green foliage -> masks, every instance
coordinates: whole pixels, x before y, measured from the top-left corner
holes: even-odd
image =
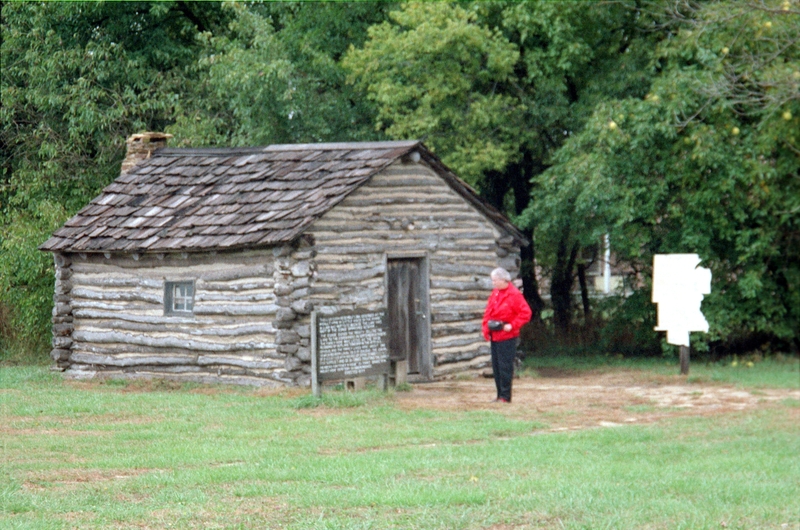
[[[36,356],[43,354],[49,341],[48,319],[53,287],[52,257],[35,250],[53,230],[84,205],[118,174],[126,136],[139,130],[164,128],[182,82],[180,71],[193,57],[195,28],[174,2],[155,5],[132,3],[4,3],[2,7],[2,94],[0,146],[0,241],[0,304],[4,321],[0,346]],[[201,17],[209,10],[208,6],[194,8]]]
[[[53,301],[53,264],[51,256],[42,253],[35,248],[41,235],[51,232],[60,226],[65,216],[64,206],[48,201],[42,201],[29,210],[18,212],[0,237],[0,292],[3,296],[1,303],[6,307],[14,308],[14,312],[6,317],[5,330],[1,324],[0,351],[4,351],[3,356],[13,360],[30,360],[30,351],[46,352],[50,342],[49,319]]]
[[[378,127],[392,138],[420,137],[456,172],[478,188],[486,199],[515,218],[529,205],[533,179],[551,164],[553,155],[567,137],[580,129],[596,103],[610,97],[644,95],[650,75],[647,65],[654,47],[655,33],[641,29],[649,18],[632,2],[605,4],[529,2],[405,4],[391,15],[391,20],[370,29],[368,42],[360,49],[352,49],[343,60],[353,80],[378,105]],[[550,283],[568,296],[575,276],[575,262],[555,257],[569,254],[577,241],[570,226],[575,221],[569,204],[550,209],[552,224],[540,230],[534,222],[525,222],[530,232],[536,231],[534,246],[523,249],[523,283],[538,320],[544,303],[539,299],[533,259],[550,274]],[[569,323],[569,300],[556,308],[556,321]],[[597,243],[585,234],[577,242],[576,251],[584,242]]]
[[[535,245],[523,250],[526,293],[538,305],[535,269],[548,274],[554,310],[552,320],[567,331],[573,320],[573,285],[581,255],[609,233],[615,253],[638,273],[630,284],[637,292],[630,302],[593,309],[611,324],[593,335],[605,348],[634,328],[650,351],[652,310],[647,302],[651,255],[662,252],[698,252],[715,274],[712,292],[703,306],[712,328],[705,341],[715,343],[762,335],[798,345],[800,324],[800,74],[796,2],[641,3],[634,0],[610,3],[523,2],[341,3],[44,2],[2,4],[2,92],[0,148],[0,351],[31,352],[41,359],[49,341],[48,318],[53,283],[51,257],[35,250],[59,224],[75,213],[118,174],[126,136],[146,129],[172,132],[177,146],[238,145],[415,137],[423,140],[450,166],[526,228]]]
[[[800,152],[796,139],[800,108],[800,53],[796,39],[799,14],[722,2],[694,8],[683,4],[682,19],[668,13],[663,19],[673,34],[658,47],[655,59],[660,71],[644,98],[609,99],[597,105],[585,128],[554,155],[555,166],[536,179],[540,187],[525,217],[545,234],[556,234],[558,217],[566,215],[582,240],[588,241],[608,229],[615,252],[647,278],[654,253],[697,252],[714,274],[712,290],[702,307],[712,329],[702,340],[725,341],[755,333],[797,341],[800,324],[800,238]]]
[[[474,9],[447,3],[407,4],[391,14],[392,21],[369,28],[369,39],[361,50],[352,48],[342,63],[354,74],[352,78],[378,106],[377,127],[394,139],[420,138],[441,155],[444,162],[452,166],[467,180],[475,183],[486,170],[502,170],[517,157],[518,139],[514,136],[522,127],[520,102],[496,87],[511,81],[515,64],[519,59],[519,50],[497,31],[482,26]]]
[[[333,3],[302,6],[294,4],[254,5],[234,3],[226,5],[232,17],[226,32],[202,34],[203,51],[191,69],[198,82],[182,94],[176,114],[176,122],[167,129],[175,135],[175,145],[257,145],[374,139],[377,135],[373,129],[371,108],[345,81],[344,72],[337,60],[348,44],[365,38],[368,25],[380,21],[384,17],[382,4],[353,4]]]

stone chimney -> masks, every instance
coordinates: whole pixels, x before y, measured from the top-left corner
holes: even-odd
[[[167,146],[168,141],[174,135],[158,132],[145,132],[131,135],[126,141],[127,149],[125,158],[122,163],[121,170],[121,175],[127,172],[133,167],[141,161],[149,158],[154,151]]]

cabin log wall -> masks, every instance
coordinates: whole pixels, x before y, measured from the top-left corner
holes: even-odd
[[[273,249],[232,253],[177,254],[132,256],[126,255],[78,254],[60,258],[68,265],[59,266],[57,258],[56,308],[54,312],[54,336],[58,325],[71,325],[68,344],[54,342],[53,357],[73,376],[165,377],[186,381],[264,385],[307,384],[308,375],[297,356],[300,349],[302,326],[295,322],[291,299],[294,289],[287,290],[286,277],[299,268],[308,269],[308,265],[298,264],[291,248],[277,247]],[[194,280],[194,315],[164,315],[164,281]],[[59,306],[58,293],[65,290],[65,275],[70,283],[68,307]]]
[[[487,298],[491,291],[490,271],[501,265],[515,275],[519,268],[519,249],[513,245],[512,238],[503,234],[424,163],[405,163],[398,161],[374,177],[314,223],[306,233],[313,236],[316,272],[309,288],[309,300],[317,311],[324,313],[360,308],[376,310],[386,306],[385,280],[387,256],[408,255],[427,256],[429,265],[431,332],[431,346],[435,378],[490,365],[489,345],[481,336],[481,321]]]

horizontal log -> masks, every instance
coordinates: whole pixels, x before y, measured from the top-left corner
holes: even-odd
[[[96,290],[79,287],[75,287],[71,292],[73,299],[77,299],[98,300],[108,302],[142,302],[159,305],[163,304],[163,292],[146,292],[139,289],[135,290],[120,291],[114,290]]]
[[[72,352],[90,353],[102,355],[127,355],[131,354],[152,355],[177,355],[198,356],[201,352],[182,348],[168,347],[162,348],[155,346],[152,347],[127,344],[105,344],[77,342],[73,344]],[[272,348],[260,350],[233,350],[221,352],[228,356],[284,360],[285,355],[278,353],[273,346]]]
[[[458,362],[441,364],[434,367],[434,377],[440,377],[457,373],[484,368],[491,365],[491,359],[489,355],[482,355],[469,360]]]
[[[281,368],[285,365],[283,360],[245,358],[230,356],[208,355],[200,355],[197,360],[197,364],[201,366],[235,366],[244,368],[268,370]]]
[[[480,281],[460,281],[437,279],[431,279],[431,289],[440,289],[460,291],[484,291],[485,289]]]
[[[54,294],[53,298],[54,304],[63,303],[61,304],[66,304],[70,303],[72,297],[67,294],[61,293],[57,291]]]
[[[412,222],[415,228],[406,230],[399,228],[378,228],[368,231],[317,232],[318,246],[324,246],[328,244],[347,245],[363,243],[373,245],[382,244],[388,241],[412,244],[416,241],[428,244],[443,241],[459,240],[465,243],[463,250],[470,249],[469,244],[476,243],[482,243],[489,247],[492,234],[483,227],[462,227],[447,229],[436,228],[432,229],[423,229],[424,221],[416,222],[412,217],[401,221],[397,221],[399,227],[403,223],[409,227]],[[488,257],[495,257],[494,247],[484,255]]]
[[[71,334],[74,329],[74,324],[70,323],[57,323],[52,325],[52,332],[54,336],[67,336],[71,335]]]
[[[317,282],[329,282],[338,284],[364,280],[382,276],[385,272],[385,266],[381,265],[365,269],[356,269],[348,271],[330,270],[318,270]]]
[[[437,206],[434,212],[421,203],[416,205],[402,204],[390,204],[357,206],[342,203],[334,209],[325,214],[325,220],[360,219],[369,219],[373,214],[388,217],[395,217],[399,219],[412,217],[429,218],[433,215],[437,218],[445,219],[451,216],[469,216],[474,219],[479,219],[488,224],[488,220],[467,204],[459,201],[454,201],[447,204]]]
[[[164,283],[163,279],[149,278],[145,278],[133,276],[111,276],[104,274],[80,274],[73,278],[73,283],[87,287],[121,287],[134,288],[163,289]]]
[[[111,343],[163,348],[181,348],[203,352],[207,351],[214,352],[223,352],[236,350],[273,349],[275,344],[267,342],[255,342],[245,343],[241,342],[229,343],[219,343],[203,341],[172,336],[158,336],[108,331],[101,331],[77,330],[72,333],[74,342],[93,343]]]
[[[338,297],[339,302],[345,304],[354,304],[357,306],[372,304],[379,304],[383,302],[384,296],[383,288],[364,289],[360,288],[341,292]]]
[[[140,312],[144,313],[162,308],[163,305],[132,303],[118,303],[114,304],[83,299],[74,299],[71,303],[73,313],[79,310],[97,310],[121,312]]]
[[[309,287],[300,288],[293,291],[288,297],[289,300],[292,301],[292,306],[299,301],[302,301],[308,297],[309,293]]]
[[[130,331],[146,333],[153,332],[175,334],[186,334],[199,337],[231,337],[244,338],[252,336],[274,335],[275,330],[270,322],[265,322],[253,324],[243,324],[235,327],[205,326],[198,326],[178,325],[163,318],[159,322],[149,323],[131,322],[119,319],[101,320],[94,320],[90,322],[81,322],[80,329]]]
[[[71,350],[55,348],[51,350],[50,355],[51,359],[57,362],[67,361],[72,353]]]
[[[72,314],[74,308],[72,304],[61,302],[55,302],[52,313],[54,317],[62,316],[66,316]]]
[[[249,292],[240,294],[231,294],[235,292],[240,293],[240,291],[233,291],[226,293],[202,291],[198,287],[195,297],[196,302],[274,302],[277,298],[274,292]]]
[[[195,365],[135,365],[137,366],[121,367],[122,372],[128,373],[151,372],[156,372],[166,374],[204,373],[208,371],[202,367]],[[94,366],[101,375],[105,376],[112,371],[118,371],[119,367],[111,367],[104,365],[96,365]]]
[[[427,199],[448,199],[452,201],[462,201],[461,197],[456,194],[447,186],[437,186],[405,187],[394,185],[382,185],[389,182],[381,182],[379,186],[371,185],[363,186],[349,196],[341,204],[346,207],[350,200],[378,200],[386,199],[400,201],[406,201],[423,202]]]
[[[396,207],[402,205],[411,207],[416,206],[420,207],[420,213],[424,213],[426,208],[430,205],[450,205],[455,206],[461,204],[461,200],[457,198],[445,195],[434,195],[427,197],[421,196],[417,198],[406,196],[388,196],[382,195],[370,197],[363,196],[350,196],[340,203],[339,207],[344,209],[357,208],[371,208],[389,206]]]
[[[73,287],[73,280],[62,280],[56,279],[54,289],[55,295],[62,294],[69,294]]]
[[[70,349],[73,343],[72,337],[68,336],[53,336],[52,341],[51,339],[51,344],[54,349]]]
[[[432,241],[428,244],[424,244],[412,241],[406,241],[401,246],[388,241],[380,244],[341,245],[337,244],[325,244],[321,241],[318,247],[321,257],[323,254],[366,255],[378,255],[382,256],[387,252],[400,250],[400,246],[404,250],[417,250],[421,251],[432,250],[436,248],[437,241]]]
[[[449,324],[439,326],[435,325],[431,326],[431,335],[434,340],[437,338],[442,337],[458,336],[466,334],[480,334],[482,331],[482,322],[478,321],[466,321],[468,322],[447,323]]]
[[[173,315],[151,315],[130,313],[119,310],[108,310],[89,308],[80,308],[73,311],[73,315],[77,318],[82,320],[101,319],[109,319],[143,323],[163,324],[167,323],[174,324],[193,324],[197,325],[216,324],[223,325],[227,323],[234,323],[239,322],[236,320],[206,319]]]
[[[309,314],[313,309],[313,304],[307,299],[301,299],[292,303],[290,307],[296,314],[300,315]]]
[[[56,267],[61,268],[66,268],[70,266],[72,262],[72,260],[70,256],[66,254],[60,253],[53,253],[53,257]]]
[[[198,278],[208,282],[220,281],[218,282],[237,280],[245,278],[260,278],[271,277],[274,272],[274,267],[270,259],[269,262],[251,266],[242,266],[231,263],[226,269],[217,271],[213,270],[209,271],[205,271],[198,275]]]
[[[432,346],[435,351],[443,351],[447,349],[465,347],[475,345],[480,345],[486,342],[481,335],[480,330],[477,330],[473,332],[452,336],[454,335],[435,337],[432,340]]]
[[[214,281],[209,281],[202,279],[198,279],[196,283],[197,289],[210,292],[215,291],[223,293],[232,292],[243,292],[247,291],[270,292],[274,289],[275,283],[272,278],[258,278],[244,277],[236,280],[232,280],[228,282]]]
[[[397,160],[373,178],[384,178],[388,175],[432,175],[441,180],[441,178],[427,166],[422,164],[416,163],[411,164],[405,163],[401,160]]]
[[[124,367],[142,365],[185,365],[196,364],[196,356],[184,355],[151,355],[147,356],[137,355],[101,355],[89,353],[77,352],[73,352],[69,359],[74,363],[92,365],[98,365]]]
[[[428,189],[445,188],[449,189],[440,178],[428,175],[411,175],[405,173],[393,175],[389,174],[374,177],[370,182],[368,186],[371,188],[386,189],[398,188],[402,190],[413,189]]]
[[[333,295],[338,294],[342,289],[338,286],[330,284],[317,284],[310,287],[309,292],[309,297],[313,297],[321,295]]]
[[[432,290],[430,293],[430,298],[431,302],[435,303],[451,301],[455,301],[459,302],[466,301],[481,301],[485,304],[489,296],[491,291],[487,290],[477,291],[458,291]]]
[[[126,268],[108,265],[90,264],[76,265],[73,278],[76,283],[83,279],[95,282],[102,282],[104,278],[115,278],[114,282],[120,282],[126,278],[140,280],[147,282],[163,282],[165,278],[169,280],[199,280],[211,282],[225,282],[246,279],[253,279],[257,280],[273,277],[273,265],[259,265],[246,267],[235,264],[217,263],[189,266],[188,264],[180,267],[161,267],[156,264],[149,266],[137,262],[140,266]]]
[[[449,322],[471,320],[483,317],[483,310],[470,312],[466,311],[440,311],[432,312],[432,320],[435,322]]]
[[[87,365],[83,370],[75,366],[63,373],[67,378],[78,378],[93,377],[109,379],[151,380],[156,379],[167,380],[182,383],[223,384],[276,388],[293,383],[293,378],[283,376],[281,372],[260,376],[234,376],[218,375],[214,372],[184,373],[170,373],[162,371],[134,371],[124,372],[120,370],[99,372],[91,369]]]
[[[489,351],[485,348],[481,348],[476,346],[476,347],[468,349],[445,353],[434,353],[437,361],[437,366],[450,363],[458,363],[466,361],[471,361],[476,358],[486,355]]]
[[[403,220],[413,222],[415,233],[441,233],[446,234],[452,230],[458,230],[462,234],[466,230],[485,231],[490,229],[479,217],[465,214],[442,217],[419,213],[412,215],[408,212],[404,212],[396,216],[378,215],[372,214],[365,220],[355,221],[351,219],[328,219],[313,226],[315,237],[322,238],[336,238],[338,234],[357,233],[370,234],[374,232],[396,232],[403,227]]]
[[[491,286],[491,281],[489,278],[491,271],[495,268],[493,262],[487,262],[483,260],[481,255],[475,256],[476,260],[470,254],[465,252],[462,260],[455,262],[436,259],[431,259],[431,274],[449,274],[470,275],[479,279],[488,281],[488,285]]]
[[[138,259],[133,259],[132,254],[120,253],[112,253],[108,259],[103,253],[87,253],[85,259],[78,257],[73,258],[73,266],[86,264],[125,268],[156,267],[156,266],[176,268],[190,266],[201,266],[222,264],[238,266],[261,265],[270,263],[273,256],[271,247],[263,249],[201,252],[191,253],[178,252],[174,253],[148,253],[140,254]]]
[[[197,303],[194,308],[194,314],[199,315],[224,315],[228,316],[237,315],[252,315],[271,316],[275,315],[280,307],[278,304],[252,304],[230,305],[209,305]]]
[[[358,255],[342,254],[332,254],[320,255],[316,260],[318,270],[319,270],[325,267],[343,265],[357,265],[374,264],[378,262],[377,259],[382,255],[376,252],[375,253]]]

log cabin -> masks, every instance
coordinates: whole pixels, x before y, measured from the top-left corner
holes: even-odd
[[[518,274],[520,245],[530,244],[522,233],[447,167],[420,141],[406,141],[283,145],[253,148],[167,148],[168,134],[142,132],[127,139],[128,152],[119,177],[39,247],[54,254],[55,268],[52,357],[55,367],[71,377],[165,378],[181,381],[269,386],[310,384],[310,313],[331,314],[344,310],[387,310],[392,354],[405,359],[409,381],[433,380],[490,366],[489,349],[480,332],[482,313],[491,288],[489,273],[498,265]]]

